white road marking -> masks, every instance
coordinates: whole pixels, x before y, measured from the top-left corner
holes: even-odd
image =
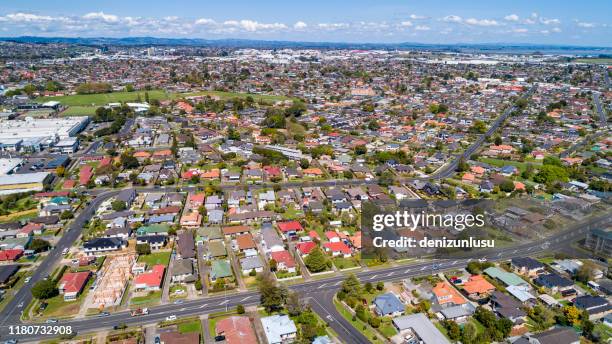
[[[325,283],[321,285],[316,289],[320,289],[326,286],[326,283]]]
[[[248,296],[246,297],[242,299],[241,298],[241,302],[245,301],[250,298],[252,297],[250,296]]]
[[[409,273],[411,270],[412,269],[407,269],[403,272],[405,273]]]
[[[393,275],[394,273],[395,272],[391,272],[389,273],[385,276],[389,277]]]
[[[228,303],[230,301],[226,300],[218,304],[220,305],[224,305]]]

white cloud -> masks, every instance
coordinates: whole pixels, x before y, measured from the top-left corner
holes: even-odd
[[[576,24],[580,27],[585,28],[592,28],[596,26],[596,24],[595,23],[583,22],[579,22]]]
[[[546,35],[547,35],[551,32],[548,30],[541,30],[540,33]]]
[[[317,26],[318,28],[326,30],[333,30],[344,29],[349,27],[349,25],[345,23],[319,23]]]
[[[428,17],[420,15],[412,14],[409,17],[410,19],[415,20],[423,20],[428,18]]]
[[[101,20],[108,23],[115,23],[119,20],[118,16],[110,14],[106,14],[103,12],[91,12],[86,14],[82,17],[85,19],[94,20]]]
[[[545,25],[559,25],[561,23],[559,19],[551,19],[543,18],[544,17],[540,18],[540,22]]]
[[[503,18],[507,21],[511,21],[515,22],[519,20],[519,16],[515,14],[511,14],[506,16]]]
[[[443,21],[448,22],[460,23],[462,22],[462,18],[459,16],[453,15],[449,15],[442,18]]]
[[[560,28],[556,27],[554,28],[552,28],[551,31],[557,33],[561,32],[562,30]]]
[[[294,29],[301,30],[307,28],[308,25],[305,22],[301,21],[297,21],[293,26]]]
[[[415,27],[415,30],[420,31],[429,31],[431,28],[428,26],[423,25],[419,25]]]
[[[227,26],[239,28],[249,32],[254,32],[264,30],[274,30],[287,29],[287,25],[280,23],[260,23],[256,21],[252,20],[245,20],[239,20],[241,21],[231,20],[225,21],[223,24]]]
[[[527,33],[528,31],[528,29],[524,28],[516,28],[512,30],[512,32],[517,33]]]
[[[195,21],[196,26],[197,25],[213,25],[217,23],[212,19],[208,18],[200,18]]]
[[[465,23],[469,25],[482,26],[498,26],[499,24],[496,20],[488,19],[483,19],[469,18],[465,20]]]
[[[410,21],[402,21],[401,23],[400,21],[400,26],[403,27],[409,27],[413,26],[413,23]]]
[[[49,16],[44,16],[28,13],[24,13],[18,12],[20,13],[15,13],[6,15],[4,18],[9,21],[18,22],[34,22],[53,21],[54,19],[53,17]]]

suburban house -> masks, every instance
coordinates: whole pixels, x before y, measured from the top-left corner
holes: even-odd
[[[488,296],[491,292],[495,290],[495,287],[489,282],[481,275],[473,275],[468,278],[468,280],[463,284],[463,288],[471,299],[480,299]]]
[[[118,238],[96,238],[88,241],[83,244],[83,250],[86,255],[91,255],[104,254],[108,252],[117,251],[125,248],[127,244],[122,240]]]
[[[179,259],[174,261],[172,268],[172,272],[171,281],[174,283],[185,283],[194,282],[196,279],[194,268],[192,260],[188,259]]]
[[[573,290],[574,283],[570,280],[553,273],[549,274],[541,275],[533,280],[534,283],[538,285],[549,289],[554,293],[561,292],[564,297],[569,295],[570,290],[573,291],[571,295],[575,294]],[[568,295],[563,295],[564,293]]]
[[[282,344],[292,342],[297,336],[297,329],[295,323],[290,319],[288,315],[281,315],[278,314],[261,318],[261,322],[268,344]]]
[[[137,290],[152,291],[159,290],[161,286],[163,279],[165,270],[165,266],[160,264],[156,264],[150,271],[137,275],[134,279],[134,288]]]
[[[218,336],[225,336],[225,344],[257,344],[258,342],[257,337],[248,316],[231,316],[230,317],[224,318],[218,321],[215,326],[215,331]]]
[[[244,275],[248,275],[251,271],[255,270],[256,274],[257,273],[263,272],[264,268],[264,265],[261,258],[258,255],[247,257],[240,259],[240,265],[242,270],[242,274]]]
[[[60,294],[64,296],[64,301],[69,301],[76,300],[78,296],[83,290],[92,272],[88,271],[84,271],[82,272],[68,272],[63,275],[58,284],[58,289]]]
[[[405,314],[405,306],[398,298],[395,294],[389,292],[377,296],[373,301],[375,308],[376,313],[381,316],[399,316]]]
[[[516,258],[511,258],[511,266],[516,273],[530,277],[535,277],[545,271],[545,265],[538,261],[532,258],[528,257],[520,257]]]
[[[296,264],[294,259],[291,255],[286,249],[281,251],[270,252],[270,257],[277,262],[277,270],[283,270],[291,273],[296,272]]]

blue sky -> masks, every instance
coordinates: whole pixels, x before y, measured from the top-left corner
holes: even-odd
[[[480,43],[537,43],[612,46],[612,25],[609,15],[612,11],[612,0],[567,1],[563,0],[512,0],[502,1],[462,0],[446,1],[424,0],[363,0],[341,1],[334,0],[284,1],[230,1],[108,0],[104,1],[94,0],[31,0],[9,1],[4,0],[0,12],[0,36],[19,36],[23,35],[81,37],[105,36],[110,37],[144,36],[206,38],[212,39],[229,38],[316,41],[359,42]]]

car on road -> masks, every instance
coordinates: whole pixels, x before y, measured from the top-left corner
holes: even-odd
[[[178,305],[183,304],[184,301],[182,300],[177,300],[173,302],[175,303],[174,304]]]
[[[52,323],[56,323],[59,321],[56,319],[48,319],[47,318],[46,323],[50,324]]]
[[[177,316],[175,315],[169,315],[171,316],[167,316],[165,319],[165,321],[173,321],[177,319]]]
[[[108,312],[102,312],[98,314],[98,317],[103,317],[108,316],[111,314]]]
[[[15,339],[9,339],[11,340],[4,341],[3,344],[16,344],[17,342],[17,340]]]
[[[69,251],[69,249],[68,248],[64,248],[62,251],[62,255],[66,255]]]
[[[24,303],[22,302],[20,302],[17,307],[20,308],[22,308],[24,305]]]
[[[24,279],[24,283],[29,283],[31,279],[31,277],[29,276]]]
[[[478,260],[480,261],[478,262],[483,263],[487,261],[487,258],[485,257],[483,257]]]

